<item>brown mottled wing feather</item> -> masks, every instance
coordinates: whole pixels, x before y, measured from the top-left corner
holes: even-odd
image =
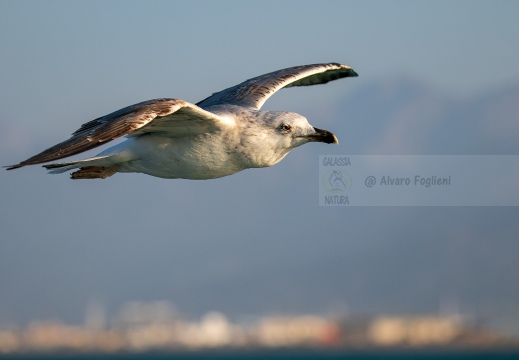
[[[276,71],[247,80],[237,85],[216,93],[196,104],[203,108],[214,105],[223,104],[231,104],[255,108],[259,110],[266,100],[277,91],[284,87],[301,86],[306,86],[326,83],[338,79],[346,77],[354,77],[358,74],[348,66],[336,63],[330,63],[326,64],[318,64],[298,66]]]
[[[151,132],[160,132],[168,136],[175,137],[190,134],[202,133],[217,130],[222,122],[221,118],[194,105],[178,99],[156,99],[135,104],[83,124],[79,129],[72,134],[71,138],[51,147],[36,155],[16,165],[7,166],[8,170],[18,168],[23,166],[48,162],[74,155],[94,148],[125,135],[136,136]]]

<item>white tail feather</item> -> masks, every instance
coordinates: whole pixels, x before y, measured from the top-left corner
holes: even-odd
[[[59,163],[55,163],[42,166],[49,170],[48,174],[58,174],[66,172],[69,170],[75,169],[87,166],[95,166],[106,167],[110,166],[114,164],[113,160],[108,159],[113,157],[109,155],[107,156],[100,156],[86,159],[77,161]]]

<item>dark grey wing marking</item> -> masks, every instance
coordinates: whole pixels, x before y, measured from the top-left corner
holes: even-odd
[[[194,134],[212,131],[216,131],[225,121],[216,115],[206,111],[194,105],[178,99],[157,99],[143,102],[129,106],[104,116],[85,123],[76,131],[72,134],[71,138],[51,147],[36,155],[16,165],[7,166],[8,170],[24,166],[52,161],[80,153],[92,149],[124,135],[135,136],[150,132],[160,132],[168,136],[182,136],[189,133]]]
[[[326,83],[341,78],[358,76],[356,72],[348,66],[336,63],[330,63],[326,64],[318,64],[298,66],[280,70],[256,77],[245,81],[237,85],[213,94],[207,98],[197,103],[198,106],[205,108],[212,105],[229,104],[254,108],[259,110],[268,98],[281,88],[296,86],[306,86]]]

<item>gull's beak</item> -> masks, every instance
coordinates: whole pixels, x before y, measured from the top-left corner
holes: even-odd
[[[323,142],[329,144],[338,144],[339,142],[336,136],[332,133],[326,130],[321,129],[317,128],[313,128],[315,132],[315,133],[307,135],[300,136],[298,137],[303,137],[308,139],[309,141],[316,142]]]

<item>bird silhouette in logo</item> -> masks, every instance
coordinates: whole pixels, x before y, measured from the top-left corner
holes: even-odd
[[[330,191],[335,192],[342,192],[346,190],[347,188],[348,180],[344,178],[343,174],[342,172],[334,169],[328,178],[328,182],[331,187]]]

